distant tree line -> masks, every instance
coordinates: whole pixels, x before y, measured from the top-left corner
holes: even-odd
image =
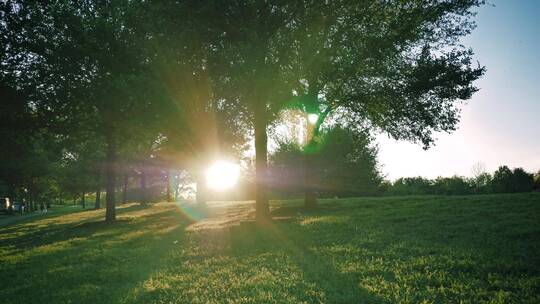
[[[435,179],[429,179],[421,177],[412,177],[400,178],[392,182],[384,181],[380,187],[380,193],[388,195],[421,195],[425,194],[438,195],[461,195],[478,194],[501,193],[512,193],[536,191],[540,191],[540,171],[534,174],[527,172],[521,168],[514,168],[512,171],[507,165],[501,166],[492,174],[485,172],[470,178],[460,176],[444,177],[439,177]]]

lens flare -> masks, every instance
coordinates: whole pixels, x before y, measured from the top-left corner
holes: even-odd
[[[240,173],[240,169],[238,165],[230,162],[224,161],[216,161],[206,172],[206,178],[207,186],[214,189],[219,190],[223,190],[228,189],[232,187],[237,183]]]
[[[312,114],[308,114],[308,119],[309,123],[314,124],[316,123],[318,119],[318,115],[316,114],[310,113]]]

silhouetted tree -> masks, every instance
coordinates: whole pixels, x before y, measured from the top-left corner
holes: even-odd
[[[512,192],[528,192],[533,190],[534,186],[534,175],[527,172],[522,168],[514,168],[513,172],[512,173]]]
[[[493,192],[498,193],[508,193],[513,192],[514,185],[513,184],[513,174],[511,170],[506,166],[500,166],[494,173],[492,181],[492,186]]]

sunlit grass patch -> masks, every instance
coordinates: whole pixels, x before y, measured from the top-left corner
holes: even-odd
[[[302,225],[308,225],[322,223],[326,224],[341,223],[346,223],[348,219],[346,216],[320,216],[316,217],[311,217],[305,218],[299,222]]]
[[[540,303],[540,196],[536,194],[460,197],[423,197],[323,200],[320,208],[305,210],[299,201],[275,201],[272,208],[274,216],[286,219],[264,226],[237,224],[254,215],[251,203],[219,203],[196,211],[204,217],[196,219],[188,215],[185,207],[164,203],[143,207],[133,204],[118,209],[118,222],[109,225],[103,222],[103,211],[83,211],[56,217],[44,217],[0,229],[0,279],[25,283],[0,291],[1,303],[356,303]]]

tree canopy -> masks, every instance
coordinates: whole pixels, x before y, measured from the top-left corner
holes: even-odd
[[[121,165],[138,160],[142,180],[145,162],[159,154],[160,161],[170,167],[183,167],[200,178],[203,166],[217,155],[239,156],[245,149],[249,137],[254,138],[257,218],[268,218],[268,129],[285,109],[297,109],[317,116],[309,131],[310,137],[304,151],[304,169],[314,167],[318,153],[344,157],[356,148],[338,144],[325,150],[321,126],[330,122],[346,126],[333,135],[348,144],[356,140],[344,128],[386,133],[395,138],[421,143],[426,148],[433,144],[435,132],[454,130],[459,120],[460,105],[478,90],[473,84],[486,70],[473,62],[473,51],[462,44],[460,39],[474,29],[474,8],[485,3],[480,0],[426,1],[229,1],[106,1],[92,2],[71,0],[51,2],[2,1],[0,5],[2,54],[0,58],[2,91],[10,101],[8,111],[14,115],[6,118],[11,152],[30,144],[14,140],[20,122],[32,121],[56,143],[60,143],[63,156],[85,155],[95,163],[103,164],[106,183],[107,220],[114,220],[116,181]],[[306,201],[315,202],[312,174],[304,174]],[[83,149],[93,153],[83,153],[76,141],[92,142]],[[357,161],[368,167],[373,167],[368,158]]]

